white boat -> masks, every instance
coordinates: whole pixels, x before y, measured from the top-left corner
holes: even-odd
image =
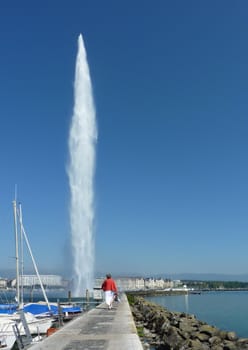
[[[3,348],[5,350],[9,350],[13,349],[19,335],[19,339],[23,336],[28,337],[26,332],[25,327],[20,318],[15,315],[15,317],[7,316],[0,316],[0,348]],[[43,335],[47,333],[47,331],[52,325],[51,319],[47,318],[42,319],[38,319],[31,314],[25,314],[25,316],[30,334],[29,333],[30,341],[27,343],[30,344],[37,338],[41,340]]]
[[[32,340],[32,335],[46,334],[47,331],[51,326],[54,321],[54,317],[52,315],[41,317],[37,317],[29,312],[25,312],[23,307],[23,301],[20,300],[20,291],[19,260],[19,253],[17,231],[17,214],[16,201],[13,201],[16,242],[16,285],[17,283],[16,292],[16,304],[2,304],[0,310],[0,349],[10,350],[14,345],[18,337],[25,335],[30,337],[30,343]],[[22,223],[21,210],[20,206],[18,214],[20,221],[20,227],[21,235],[24,237],[31,256],[36,273],[39,280],[48,309],[49,310],[51,309],[43,286],[38,271],[24,228]]]
[[[54,321],[55,320],[51,317],[36,318],[33,314],[25,312],[26,313],[24,313],[28,328],[31,335],[35,335],[46,334],[47,330],[51,327]],[[18,326],[18,329],[21,335],[22,335],[26,334],[23,323],[20,319],[20,317],[17,313],[17,315],[13,315],[12,320],[16,322]]]
[[[3,348],[6,350],[12,349],[17,339],[17,335],[21,337],[25,335],[30,337],[30,342],[32,341],[32,337],[36,335],[40,336],[46,334],[48,329],[52,326],[54,320],[50,317],[38,318],[33,315],[29,313],[24,313],[25,319],[25,323],[19,313],[16,313],[11,315],[0,315],[0,349]],[[28,333],[26,328],[26,324],[28,328]]]
[[[1,316],[0,319],[0,348],[2,348],[6,350],[8,350],[12,349],[16,341],[16,337],[13,328],[15,325],[15,321],[11,320],[10,320],[8,316]]]

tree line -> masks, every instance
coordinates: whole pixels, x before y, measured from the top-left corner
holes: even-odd
[[[248,289],[248,282],[230,281],[194,281],[186,280],[182,282],[186,284],[188,288],[201,289],[201,290],[208,289]]]

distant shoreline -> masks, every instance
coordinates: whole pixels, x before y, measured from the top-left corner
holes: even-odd
[[[248,288],[227,288],[223,289],[207,289],[187,290],[148,290],[130,291],[126,291],[126,294],[144,296],[151,296],[170,295],[190,295],[199,294],[207,292],[223,292],[248,291]]]

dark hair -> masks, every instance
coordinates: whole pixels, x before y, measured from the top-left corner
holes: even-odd
[[[111,278],[111,274],[107,273],[109,274],[106,274],[106,276],[108,279]]]

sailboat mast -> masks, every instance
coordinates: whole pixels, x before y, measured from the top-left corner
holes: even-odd
[[[19,254],[18,239],[17,220],[17,215],[16,200],[14,200],[13,203],[14,224],[15,242],[15,250],[16,268],[16,297],[18,305],[19,305],[20,301],[20,288],[19,265]]]
[[[20,231],[20,236],[21,254],[21,271],[20,286],[20,297],[21,303],[23,306],[24,298],[24,288],[23,284],[24,268],[24,258],[23,241],[22,223],[22,211],[20,203],[19,206],[19,213]]]
[[[40,284],[40,286],[42,290],[43,295],[46,302],[49,310],[51,310],[51,307],[46,294],[41,278],[39,273],[38,270],[34,257],[32,253],[31,247],[23,225],[22,218],[21,219],[20,224],[22,233],[26,243],[27,247],[29,251],[30,256],[32,260],[35,271]],[[21,208],[21,204],[19,204],[20,209],[19,218],[20,220],[20,213],[22,213]]]

